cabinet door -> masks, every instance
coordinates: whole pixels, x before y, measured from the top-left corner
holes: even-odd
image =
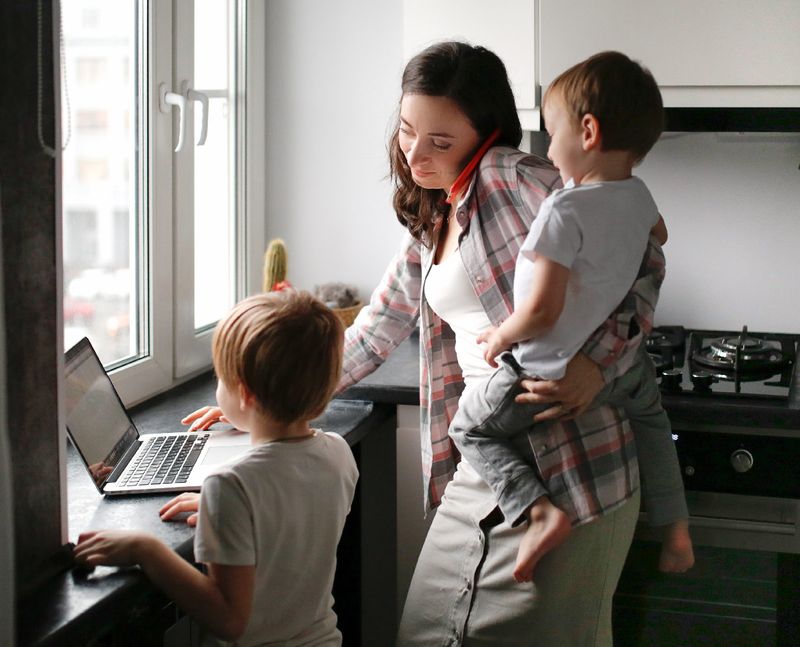
[[[577,62],[597,52],[612,49],[621,51],[640,61],[650,69],[661,86],[666,105],[741,105],[796,105],[800,84],[800,4],[795,0],[768,0],[756,3],[734,2],[727,0],[673,0],[669,2],[642,2],[638,0],[539,0],[540,73],[542,86],[547,86],[557,74]]]
[[[486,47],[494,52],[503,60],[509,76],[522,121],[526,122],[533,119],[537,103],[535,23],[535,0],[501,0],[497,2],[488,2],[484,0],[404,0],[404,54],[406,61],[426,46],[441,40],[459,40]],[[538,129],[538,111],[535,119]]]

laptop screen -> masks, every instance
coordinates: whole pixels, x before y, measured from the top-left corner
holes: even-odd
[[[138,434],[90,342],[85,338],[66,353],[65,371],[66,426],[71,439],[86,465],[95,483],[100,491],[130,445],[138,439]]]

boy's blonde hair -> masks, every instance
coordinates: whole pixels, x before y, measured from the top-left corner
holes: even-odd
[[[560,74],[549,86],[543,98],[543,104],[553,96],[559,97],[570,116],[579,124],[584,115],[591,114],[599,121],[601,137],[601,151],[617,150],[628,151],[634,154],[636,161],[640,161],[657,141],[664,128],[664,115],[662,98],[656,81],[647,69],[620,52],[606,51],[594,55]]]
[[[342,367],[343,327],[337,316],[326,306],[308,293],[287,290],[260,294],[242,300],[218,324],[214,333],[212,345],[213,362],[218,378],[230,387],[240,382],[253,394],[264,413],[283,424],[312,419],[322,414],[337,385]]]

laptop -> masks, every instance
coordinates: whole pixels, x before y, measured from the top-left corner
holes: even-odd
[[[251,447],[249,434],[235,430],[196,432],[180,431],[140,435],[89,340],[84,338],[65,353],[65,392],[67,433],[100,493],[110,495],[167,493],[199,490],[205,477],[220,465],[237,458]]]

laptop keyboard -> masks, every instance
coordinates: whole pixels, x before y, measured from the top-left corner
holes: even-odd
[[[129,487],[149,485],[160,485],[186,482],[210,434],[188,433],[184,436],[161,436],[151,440],[145,449],[140,452],[125,475],[119,480],[119,485]]]

